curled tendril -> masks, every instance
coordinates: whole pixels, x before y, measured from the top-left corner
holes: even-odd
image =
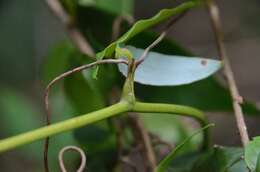
[[[63,157],[65,152],[68,151],[74,151],[79,153],[81,157],[81,162],[80,166],[77,170],[77,172],[83,172],[84,169],[86,165],[86,157],[84,151],[78,147],[74,146],[67,146],[63,148],[62,148],[59,153],[59,165],[62,172],[67,172],[66,167],[65,168]]]

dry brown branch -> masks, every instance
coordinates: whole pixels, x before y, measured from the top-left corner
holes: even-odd
[[[172,144],[162,139],[157,135],[153,133],[149,132],[149,134],[153,141],[153,143],[155,146],[158,145],[164,145],[168,147],[170,149],[168,150],[173,150],[175,146]]]
[[[243,104],[243,99],[240,95],[235,81],[233,72],[231,68],[224,43],[224,35],[223,35],[221,23],[219,14],[219,10],[217,4],[213,1],[215,0],[207,0],[208,10],[210,16],[213,29],[214,29],[215,37],[217,43],[219,55],[223,61],[224,63],[224,72],[227,79],[227,80],[233,101],[233,107],[235,114],[237,125],[241,138],[242,143],[244,146],[249,142],[249,138],[245,121],[243,116],[243,112],[241,106],[242,102]]]
[[[75,146],[67,146],[62,149],[61,150],[59,153],[59,162],[60,168],[62,172],[67,172],[67,171],[65,167],[63,157],[65,152],[68,151],[75,151],[79,153],[81,157],[81,162],[80,166],[77,170],[77,172],[83,172],[86,165],[86,157],[84,151],[79,148]]]
[[[115,129],[116,137],[116,142],[118,154],[118,160],[120,160],[123,155],[124,137],[124,126],[122,126],[122,122],[120,118],[119,119],[113,118],[112,121],[113,125]]]
[[[79,67],[75,68],[60,75],[53,79],[47,86],[45,90],[45,95],[44,99],[45,103],[45,109],[47,114],[46,123],[48,125],[50,125],[51,121],[51,114],[49,106],[49,94],[51,89],[54,84],[61,80],[70,75],[81,71],[94,66],[101,64],[121,63],[125,63],[125,64],[129,63],[125,60],[121,59],[107,59],[105,60],[97,61],[89,64],[83,65]],[[44,148],[44,163],[45,171],[48,172],[49,172],[48,163],[48,153],[49,141],[49,137],[47,137],[45,141]]]
[[[95,59],[95,53],[94,51],[84,36],[76,26],[70,15],[68,14],[67,13],[59,1],[60,0],[46,0],[46,2],[49,7],[54,14],[65,26],[67,30],[69,36],[72,41],[79,50],[84,54],[94,59]]]
[[[138,167],[130,160],[128,156],[127,156],[120,158],[120,161],[125,164],[132,168],[134,172],[138,172]]]
[[[136,114],[132,113],[130,115],[129,113],[129,118],[130,126],[133,131],[133,133],[135,137],[136,144],[140,143],[140,146],[141,144],[143,150],[143,154],[148,163],[147,165],[149,170],[147,171],[155,172],[156,166],[157,163],[156,158],[152,145],[148,131],[145,129],[143,124],[139,117]]]

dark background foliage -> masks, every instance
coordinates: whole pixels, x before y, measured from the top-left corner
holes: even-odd
[[[43,124],[44,120],[43,101],[43,89],[46,84],[43,80],[43,64],[47,56],[54,56],[62,57],[79,56],[75,51],[65,47],[72,47],[66,43],[64,47],[56,44],[67,38],[65,30],[58,20],[52,16],[47,7],[43,1],[28,0],[24,1],[18,0],[1,0],[0,5],[0,55],[1,59],[0,66],[0,136],[2,138],[35,128]],[[260,21],[258,21],[260,2],[256,0],[247,1],[239,0],[218,0],[220,7],[224,30],[226,37],[225,41],[240,91],[245,98],[260,105],[260,94],[259,90],[260,86],[259,78],[260,50]],[[174,26],[168,37],[173,39],[189,50],[194,54],[205,57],[216,57],[217,55],[213,34],[210,28],[209,21],[209,17],[204,9],[197,9],[190,12]],[[12,151],[0,155],[0,167],[1,171],[14,171],[19,168],[22,171],[41,171],[42,167],[40,163],[42,150],[42,143],[41,142],[20,148],[16,151]],[[213,131],[213,142],[217,144],[233,146],[241,145],[239,139],[234,118],[230,112],[209,112],[208,115],[211,121],[217,124]],[[55,108],[54,111],[55,120],[60,120],[68,118],[75,113],[75,110],[61,92],[65,89],[78,88],[76,83],[67,87],[57,87],[51,102]],[[170,0],[140,0],[135,2],[134,14],[136,19],[145,18],[152,16],[159,10],[165,7],[172,7],[177,3]],[[57,156],[57,152],[62,146],[76,143],[71,133],[67,133],[55,137],[52,142],[51,155],[55,161]],[[247,117],[250,136],[260,135],[259,121],[257,115]],[[77,114],[104,106],[106,102],[97,100],[94,107],[87,107],[90,109],[83,109],[77,108]],[[63,67],[62,58],[59,62],[48,68],[62,71]],[[205,97],[214,98],[214,91],[203,90],[203,86],[200,91],[205,91],[207,95],[202,95]],[[176,93],[177,101],[182,102],[178,90],[186,88],[178,88]],[[108,87],[113,77],[105,80]],[[113,155],[113,149],[112,152],[102,152],[108,156]],[[73,155],[68,158],[70,162],[77,157]],[[97,150],[101,151],[104,145],[98,145]],[[83,25],[89,24],[87,19],[83,19]],[[199,95],[198,89],[190,91]],[[108,143],[112,142],[113,139],[107,137]],[[94,26],[102,30],[104,25],[99,26]],[[76,76],[78,82],[81,82],[80,76]],[[94,139],[103,139],[101,133],[100,137],[95,137]],[[60,50],[57,48],[50,53],[50,50],[60,46]],[[226,100],[219,98],[218,103]],[[104,128],[108,124],[99,124]],[[94,25],[97,21],[89,21]],[[160,27],[156,27],[155,30],[160,30]],[[111,89],[109,88],[102,88],[100,90]],[[187,97],[192,101],[193,97]],[[72,97],[75,93],[70,92]],[[84,96],[93,96],[87,94]],[[84,144],[92,144],[88,142]],[[58,163],[54,161],[53,164]]]

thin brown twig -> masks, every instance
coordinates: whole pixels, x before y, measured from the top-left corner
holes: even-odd
[[[135,139],[136,141],[140,141],[142,146],[145,159],[149,160],[148,161],[148,171],[155,172],[156,166],[157,163],[155,154],[153,149],[148,131],[145,129],[143,124],[139,117],[135,114],[131,113],[130,115],[129,113],[129,119],[132,125],[131,126],[132,129],[135,136]]]
[[[171,151],[174,147],[174,145],[162,139],[157,135],[153,133],[149,132],[150,137],[152,138],[155,145],[159,145],[158,144],[167,146]]]
[[[90,68],[100,64],[123,63],[127,64],[129,63],[125,60],[121,59],[107,59],[99,61],[98,61],[75,68],[60,75],[52,80],[47,86],[45,90],[45,95],[44,99],[45,105],[45,109],[47,114],[46,123],[48,125],[50,125],[51,121],[51,114],[49,106],[49,94],[50,90],[54,84],[68,76],[77,72],[79,72],[88,68]],[[48,161],[48,155],[49,141],[49,137],[47,137],[45,141],[44,148],[44,162],[45,172],[49,172]]]
[[[135,171],[133,172],[138,172],[138,168],[137,167],[129,158],[130,157],[125,156],[127,157],[124,157],[120,158],[120,160],[123,164],[124,163],[129,166]]]
[[[116,137],[116,142],[118,153],[117,151],[118,156],[118,160],[120,160],[123,155],[123,151],[124,139],[124,127],[122,125],[122,121],[119,119],[113,118],[112,121],[113,125],[115,129]]]
[[[46,0],[46,2],[49,7],[54,14],[66,27],[68,34],[70,38],[78,49],[84,54],[92,58],[93,59],[95,59],[95,53],[93,49],[88,42],[84,36],[76,26],[73,20],[70,15],[66,12],[59,0]]]
[[[66,168],[65,167],[63,157],[64,157],[64,153],[67,151],[75,151],[79,153],[81,157],[81,162],[80,166],[77,170],[77,172],[83,172],[86,165],[86,157],[84,151],[79,148],[75,146],[67,146],[63,148],[62,148],[59,153],[59,165],[62,172],[67,172]]]
[[[150,50],[163,40],[164,36],[165,37],[167,33],[166,31],[163,31],[157,39],[145,49],[143,53],[139,59],[139,60],[136,61],[136,66],[140,65],[145,59]]]
[[[186,15],[188,11],[186,11],[182,13],[181,14],[174,18],[168,23],[163,31],[156,40],[145,49],[143,53],[139,59],[139,60],[136,61],[136,66],[140,65],[145,59],[150,50],[160,43],[165,37],[169,31],[172,26],[177,22],[184,16],[185,16],[185,13]]]
[[[214,29],[215,37],[217,43],[219,55],[223,61],[224,63],[224,72],[227,79],[227,80],[233,101],[233,107],[235,114],[235,116],[241,139],[243,146],[245,146],[249,141],[249,136],[247,130],[246,124],[243,116],[243,112],[241,106],[242,102],[243,104],[243,99],[240,95],[237,87],[233,72],[231,68],[224,43],[224,36],[222,30],[218,6],[217,5],[214,1],[215,0],[207,0],[208,10],[210,16],[213,29]]]
[[[122,118],[115,118],[115,117],[111,119],[111,121],[113,125],[115,130],[116,138],[117,151],[118,161],[120,161],[120,160],[123,155],[123,147],[125,142],[124,137],[124,131],[125,127]],[[121,96],[120,93],[119,89],[116,87],[114,87],[111,92],[110,98],[109,101],[110,104],[113,104],[119,101]]]

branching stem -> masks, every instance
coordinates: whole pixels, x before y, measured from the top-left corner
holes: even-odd
[[[44,102],[45,100],[45,108],[47,115],[46,121],[47,125],[50,125],[51,121],[51,114],[49,106],[49,94],[52,87],[56,83],[61,80],[70,75],[81,71],[92,67],[97,65],[104,64],[119,63],[123,63],[127,64],[129,63],[125,60],[121,59],[107,59],[99,61],[98,61],[88,64],[83,65],[79,67],[75,68],[60,75],[55,78],[50,82],[46,88],[45,93]],[[48,163],[48,153],[49,141],[49,137],[47,137],[45,141],[44,148],[44,162],[45,172],[49,172]]]
[[[176,17],[174,18],[168,23],[163,31],[156,40],[149,45],[144,51],[140,58],[136,62],[136,66],[140,65],[145,59],[150,50],[160,43],[165,37],[170,30],[171,27],[178,21],[187,13],[189,9],[188,9]]]
[[[88,125],[93,123],[116,115],[125,112],[137,112],[150,113],[154,112],[159,113],[164,113],[176,115],[187,116],[193,118],[199,122],[203,127],[208,123],[206,118],[202,112],[194,108],[180,105],[167,104],[147,103],[136,102],[134,105],[129,105],[129,103],[123,100],[118,103],[103,109],[76,117],[60,122],[31,131],[15,136],[5,139],[0,141],[0,152],[4,152],[23,145],[57,134],[75,129],[81,127]],[[203,148],[208,148],[209,144],[209,137],[207,129],[204,134],[204,139]]]
[[[219,10],[217,4],[213,1],[215,0],[206,0],[208,7],[209,14],[211,19],[212,26],[214,31],[218,49],[219,54],[224,63],[224,72],[227,79],[227,80],[233,101],[233,107],[237,124],[241,138],[242,144],[245,146],[249,141],[249,136],[247,130],[246,124],[244,118],[242,109],[241,104],[243,103],[243,99],[240,95],[236,84],[233,72],[231,68],[224,43],[224,35],[223,35],[221,23],[219,14]]]

